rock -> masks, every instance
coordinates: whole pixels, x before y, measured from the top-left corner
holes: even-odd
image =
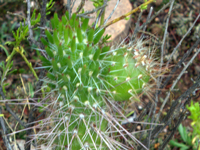
[[[105,33],[104,34],[104,35],[108,34],[111,35],[110,41],[111,40],[112,40],[125,29],[126,25],[126,23],[129,21],[124,19],[112,25],[107,28]],[[116,9],[111,18],[108,22],[121,16],[127,13],[132,10],[132,7],[129,1],[130,0],[121,0],[118,5]],[[109,18],[108,17],[115,7],[118,0],[110,0],[108,3],[108,7],[107,5],[106,10],[105,19]],[[83,7],[85,11],[93,10],[94,8],[93,3],[90,1],[86,1],[84,7]],[[76,0],[76,2],[72,10],[72,12],[75,12],[81,1],[82,0]],[[90,24],[95,21],[95,15],[97,14],[93,14],[94,19],[92,19],[90,20]],[[64,3],[67,3],[67,0],[64,0]]]

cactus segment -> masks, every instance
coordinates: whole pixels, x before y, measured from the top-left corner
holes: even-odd
[[[142,91],[142,85],[145,83],[147,83],[150,77],[143,66],[141,65],[136,68],[136,60],[132,59],[134,55],[132,51],[130,52],[125,49],[121,49],[116,52],[115,56],[111,57],[110,60],[112,63],[111,68],[110,66],[110,71],[108,75],[108,82],[113,85],[113,88],[111,89],[112,93],[114,90],[116,93],[117,94],[113,94],[113,98],[117,101],[123,101],[129,99],[131,99],[132,96],[136,95]]]
[[[67,12],[66,10],[65,15],[67,19],[68,22],[70,20],[69,17],[70,16],[68,10]]]
[[[42,57],[40,58],[43,64],[43,66],[47,67],[45,68],[50,68],[52,66],[51,62],[44,57]]]
[[[53,34],[53,38],[54,42],[58,47],[59,44],[58,33],[56,29],[54,29]]]
[[[92,29],[91,29],[88,34],[88,41],[90,44],[93,40],[94,32],[96,30]]]
[[[55,29],[56,29],[56,25],[59,21],[58,14],[56,13],[54,13],[54,15],[53,19],[50,20],[52,28]]]
[[[47,73],[47,77],[52,80],[56,80],[56,77],[51,73]]]
[[[105,31],[105,28],[101,28],[103,29],[97,30],[97,33],[96,31],[95,36],[93,40],[93,44],[97,44],[101,38]]]
[[[76,49],[76,37],[74,36],[71,42],[71,49],[72,53],[74,53]]]
[[[62,24],[65,25],[67,24],[67,20],[65,16],[62,16]]]
[[[82,30],[85,32],[88,27],[89,19],[90,18],[85,18],[81,26]]]
[[[68,36],[69,38],[68,33],[69,33],[68,30],[67,25],[64,29],[64,37],[65,43],[68,43]]]
[[[52,59],[52,62],[53,70],[59,72],[59,68],[56,61],[54,60],[56,59]]]
[[[44,46],[48,46],[49,44],[42,36],[41,41]]]
[[[69,38],[72,38],[73,36],[73,28],[72,30],[71,26],[68,25],[67,27],[68,31]]]
[[[81,43],[83,42],[83,38],[82,33],[80,25],[77,29],[77,36],[80,44]]]
[[[46,46],[45,49],[47,53],[50,57],[54,57],[54,55],[50,48]]]
[[[101,53],[99,59],[101,60],[105,57],[108,52],[109,52],[110,48],[109,46],[104,46],[101,51]]]
[[[83,56],[86,57],[87,57],[89,52],[89,48],[90,48],[88,44],[83,51]]]
[[[70,56],[68,56],[67,59],[67,64],[70,69],[72,68],[72,61]]]
[[[46,28],[45,33],[49,42],[52,43],[54,42],[53,36],[52,36],[50,32],[49,32]]]
[[[58,55],[61,59],[63,56],[63,52],[62,45],[61,42],[58,46]]]
[[[95,53],[93,57],[94,62],[95,61],[98,60],[99,56],[100,56],[101,50],[102,49],[98,48]]]

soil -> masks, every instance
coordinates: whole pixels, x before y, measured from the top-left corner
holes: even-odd
[[[112,35],[110,39],[111,40],[112,40],[122,32],[126,32],[127,30],[126,25],[129,21],[124,19],[112,25],[107,28],[105,33],[104,34],[104,35],[109,34],[107,35]],[[117,7],[114,12],[110,19],[109,18],[108,22],[121,16],[122,15],[127,13],[132,10],[132,6],[130,4],[129,0],[122,0],[118,3]],[[109,16],[112,12],[116,5],[118,1],[119,0],[111,0],[107,2],[109,3],[108,4],[106,8],[105,18],[108,18]],[[86,0],[84,7],[83,7],[85,11],[88,11],[93,9],[96,7],[94,7],[92,2],[88,0]],[[72,11],[75,12],[81,1],[82,0],[76,0],[76,2]],[[93,23],[95,21],[95,15],[97,14],[94,14],[90,16],[93,17],[94,17],[94,19],[92,19],[91,18],[90,23]],[[66,1],[68,0],[64,0]]]

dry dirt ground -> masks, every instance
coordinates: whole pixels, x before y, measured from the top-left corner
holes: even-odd
[[[106,11],[105,18],[108,18],[111,13],[115,7],[118,1],[120,1],[119,2],[116,9],[115,10],[112,16],[109,20],[110,21],[119,17],[124,14],[129,13],[127,12],[131,11],[132,7],[129,1],[130,0],[120,0],[122,1],[116,0],[111,0],[108,2],[108,6],[106,7]],[[111,35],[111,40],[113,39],[123,31],[124,31],[125,28],[127,23],[128,23],[128,20],[125,20],[125,19],[118,22],[113,25],[109,26],[106,30],[105,34],[107,34]],[[86,1],[84,6],[84,10],[87,11],[94,9],[93,3],[91,1],[87,0]],[[76,0],[76,2],[74,6],[72,11],[76,11],[76,9],[79,5],[81,1],[82,0]],[[92,19],[91,18],[90,23],[94,22],[95,19]],[[95,14],[93,14],[94,17],[95,18]]]

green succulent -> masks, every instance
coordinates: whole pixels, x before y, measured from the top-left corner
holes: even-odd
[[[109,98],[109,97],[116,101],[129,100],[133,98],[137,93],[141,92],[144,86],[148,81],[150,77],[148,67],[150,61],[147,57],[145,48],[139,50],[135,48],[141,48],[136,45],[130,46],[124,45],[115,49],[112,49],[104,43],[101,40],[105,30],[104,28],[93,29],[88,25],[89,19],[83,19],[78,17],[74,13],[70,19],[67,11],[66,14],[59,19],[56,12],[51,20],[52,31],[46,30],[45,32],[47,39],[43,38],[41,40],[44,45],[47,56],[41,58],[44,67],[48,71],[44,86],[51,89],[50,95],[52,95],[52,104],[50,117],[55,127],[52,127],[52,135],[49,139],[50,143],[57,149],[62,149],[66,148],[73,149],[89,148],[94,149],[105,149],[114,147],[109,139],[108,125],[111,124],[108,117],[105,97]]]

